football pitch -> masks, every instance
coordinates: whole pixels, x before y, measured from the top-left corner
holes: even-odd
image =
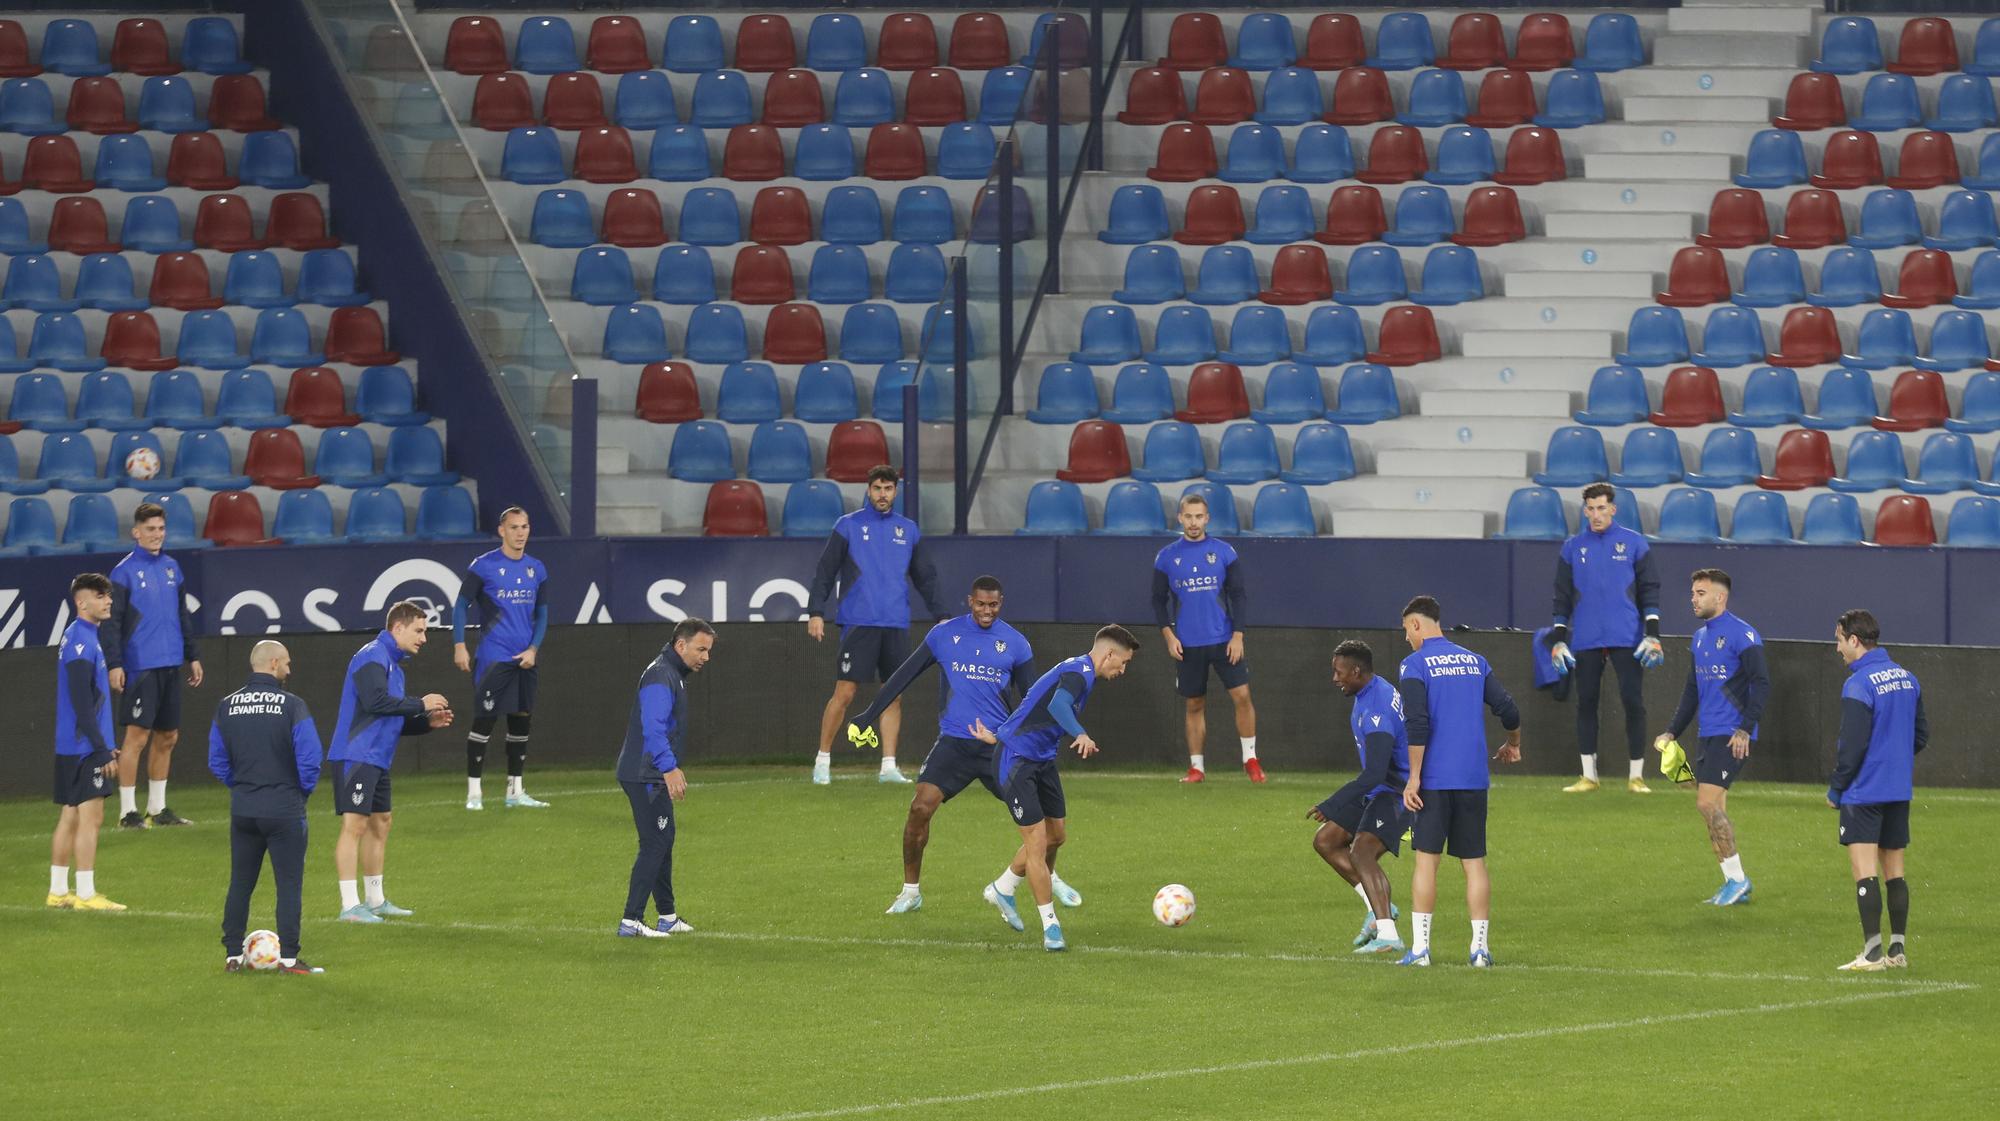
[[[457,775],[399,776],[387,893],[416,916],[368,928],[338,924],[326,796],[312,801],[303,952],[325,975],[224,974],[218,924],[228,877],[225,792],[214,783],[178,782],[172,803],[195,827],[103,835],[97,884],[129,914],[54,913],[41,906],[54,806],[38,800],[0,802],[0,855],[11,874],[0,910],[1,1116],[120,1116],[165,1109],[191,1117],[641,1117],[685,1119],[931,1118],[1630,1117],[1975,1117],[1991,1110],[2000,1009],[1989,836],[2000,792],[1920,789],[1912,810],[1910,970],[1865,976],[1834,972],[1860,945],[1851,878],[1820,790],[1750,782],[1730,799],[1754,899],[1728,910],[1702,904],[1720,881],[1690,795],[1655,779],[1655,794],[1561,795],[1559,778],[1504,776],[1492,794],[1493,970],[1468,969],[1462,877],[1445,861],[1430,970],[1350,954],[1362,904],[1311,850],[1306,810],[1351,775],[1282,773],[1260,788],[1231,773],[1188,788],[1168,774],[1069,766],[1070,838],[1058,866],[1085,901],[1063,915],[1070,953],[1045,954],[1023,895],[1029,933],[1008,930],[978,893],[1013,853],[1016,833],[1002,808],[976,787],[937,814],[917,914],[883,915],[901,881],[899,838],[909,791],[853,771],[815,789],[804,768],[694,766],[675,856],[680,910],[699,932],[664,940],[614,939],[634,844],[628,808],[606,771],[531,775],[548,811],[503,810],[491,775],[485,812],[466,813]],[[1179,930],[1155,924],[1148,902],[1169,881],[1191,886],[1200,912]],[[1408,858],[1384,862],[1407,913]],[[253,927],[271,922],[269,872],[253,905]]]

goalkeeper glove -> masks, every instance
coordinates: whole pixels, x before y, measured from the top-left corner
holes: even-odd
[[[1553,663],[1559,675],[1567,675],[1575,668],[1577,661],[1573,653],[1567,643],[1558,642],[1551,648],[1550,655]]]
[[[1664,663],[1663,649],[1659,638],[1648,635],[1635,647],[1634,653],[1643,668],[1656,668]]]
[[[872,726],[865,726],[849,723],[847,727],[847,738],[852,747],[863,749],[879,748],[881,742],[879,734],[876,728]]]

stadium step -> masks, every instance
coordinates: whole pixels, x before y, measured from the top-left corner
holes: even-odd
[[[1585,178],[1615,180],[1694,180],[1708,182],[1728,181],[1733,171],[1732,158],[1723,154],[1603,152],[1584,154]]]
[[[1419,396],[1419,412],[1427,416],[1537,417],[1557,416],[1570,412],[1575,406],[1574,394],[1563,390],[1527,390],[1509,387],[1486,389],[1426,389]]]
[[[1413,477],[1434,476],[1452,478],[1488,478],[1492,477],[1523,478],[1530,473],[1530,453],[1518,450],[1441,448],[1382,449],[1376,453],[1376,475],[1390,477]]]
[[[600,500],[597,509],[597,528],[599,533],[607,535],[658,535],[662,529],[662,509],[660,505],[618,504]]]
[[[1654,43],[1654,65],[1666,67],[1755,67],[1799,69],[1808,61],[1809,48],[1807,37],[1779,34],[1731,33],[1663,34]]]
[[[630,463],[630,455],[625,447],[609,444],[600,444],[598,448],[596,469],[599,475],[622,475],[629,473]]]
[[[1487,532],[1487,513],[1476,510],[1423,510],[1352,509],[1331,511],[1330,517],[1332,536],[1348,538],[1464,538],[1484,536]]]
[[[1545,236],[1553,238],[1611,239],[1687,242],[1693,238],[1693,215],[1686,212],[1568,211],[1545,213]]]
[[[1761,97],[1678,96],[1641,96],[1624,98],[1623,119],[1632,123],[1719,122],[1763,124],[1771,120],[1772,108],[1770,99]]]
[[[1674,8],[1667,12],[1667,31],[1669,35],[1692,33],[1781,34],[1804,36],[1812,31],[1815,8],[1802,6],[1730,5]]]
[[[1461,337],[1461,353],[1468,357],[1553,358],[1608,358],[1613,353],[1612,332],[1583,330],[1470,330]]]
[[[1618,272],[1581,270],[1510,272],[1504,277],[1505,295],[1512,298],[1611,297],[1651,299],[1656,290],[1655,274],[1648,272]]]

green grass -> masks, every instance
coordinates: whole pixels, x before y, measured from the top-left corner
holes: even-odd
[[[1701,1116],[1825,1118],[1893,1108],[1906,1118],[1957,1117],[1991,1093],[1992,1040],[1999,1031],[1987,830],[2000,793],[1921,791],[1913,819],[1911,970],[1863,977],[1833,972],[1860,944],[1851,885],[1830,812],[1811,789],[1749,783],[1731,801],[1756,899],[1735,910],[1702,906],[1719,878],[1689,794],[1562,796],[1550,778],[1505,777],[1493,797],[1494,970],[1466,969],[1462,878],[1445,862],[1433,969],[1403,970],[1348,954],[1361,905],[1311,851],[1305,809],[1348,776],[1287,774],[1255,789],[1232,774],[1189,789],[1164,774],[1072,770],[1071,843],[1060,864],[1086,903],[1064,917],[1073,952],[1055,956],[1001,925],[978,893],[1013,850],[1015,833],[1001,809],[977,789],[944,808],[934,826],[921,913],[882,915],[900,882],[899,837],[907,792],[856,773],[820,790],[795,768],[696,768],[676,850],[681,908],[701,932],[661,942],[613,939],[632,850],[629,814],[605,773],[538,774],[532,787],[555,804],[543,812],[490,809],[469,815],[456,777],[401,777],[387,884],[416,918],[367,928],[338,925],[325,797],[314,800],[304,943],[324,977],[222,974],[217,929],[228,873],[223,791],[188,782],[172,799],[197,827],[103,836],[99,888],[133,908],[125,915],[50,913],[41,908],[51,805],[0,802],[0,858],[11,886],[0,908],[1,1116],[111,1115],[166,1109],[196,1117],[323,1116],[762,1118],[775,1116],[1159,1118]],[[1192,886],[1201,906],[1191,925],[1170,931],[1149,917],[1152,891],[1172,880]],[[1407,909],[1408,862],[1389,861],[1391,883]],[[270,921],[268,877],[252,920]]]

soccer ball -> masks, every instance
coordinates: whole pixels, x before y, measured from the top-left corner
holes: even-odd
[[[149,447],[140,446],[130,452],[124,461],[124,470],[127,477],[138,480],[150,480],[157,476],[161,468],[161,461],[158,453]]]
[[[1196,900],[1190,889],[1181,884],[1170,884],[1159,889],[1154,898],[1152,908],[1154,916],[1161,924],[1171,927],[1179,927],[1190,921],[1196,911]]]
[[[244,939],[243,956],[246,964],[253,970],[268,971],[279,967],[281,955],[281,944],[278,935],[269,930],[255,930]]]

